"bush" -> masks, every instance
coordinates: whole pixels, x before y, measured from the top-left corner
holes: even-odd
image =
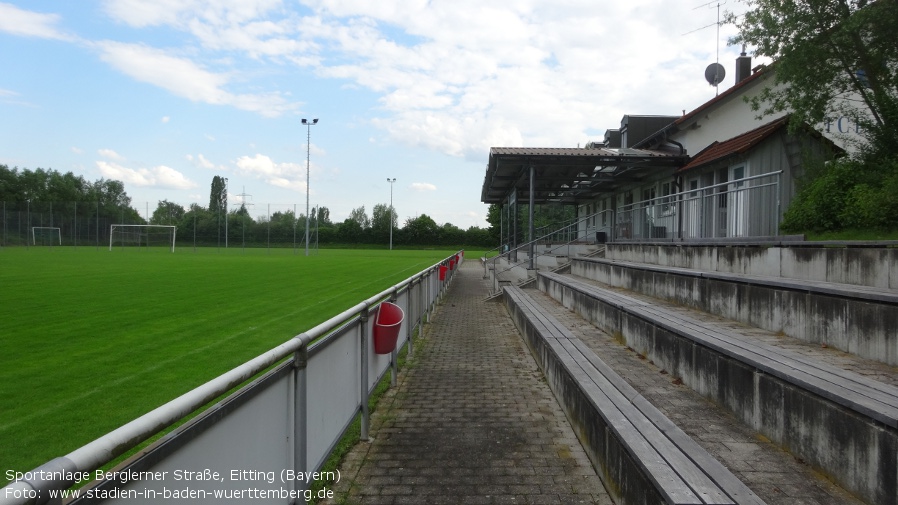
[[[817,170],[801,185],[795,199],[785,214],[781,227],[785,232],[824,232],[848,229],[874,229],[881,230],[898,229],[898,159],[889,159],[877,161],[864,161],[849,159],[839,159]]]

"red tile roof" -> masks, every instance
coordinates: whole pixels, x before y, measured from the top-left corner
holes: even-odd
[[[683,172],[732,155],[745,153],[788,124],[788,115],[776,120],[736,137],[721,142],[716,141],[697,154],[684,166],[677,171]]]

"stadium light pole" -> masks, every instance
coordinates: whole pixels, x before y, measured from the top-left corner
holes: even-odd
[[[307,174],[306,197],[306,215],[305,238],[305,255],[309,256],[309,228],[310,224],[309,213],[309,194],[310,172],[310,127],[317,124],[319,118],[312,119],[310,123],[306,118],[302,118],[302,124],[307,125]]]
[[[225,203],[224,207],[225,213],[225,225],[226,231],[225,236],[226,250],[228,247],[228,205],[227,200],[228,182],[228,178],[224,178],[224,183]],[[219,203],[219,215],[220,215],[221,211],[221,206]],[[219,195],[219,202],[221,199],[221,195]]]
[[[390,201],[389,216],[390,238],[390,242],[389,249],[392,250],[392,240],[393,222],[392,218],[393,210],[393,185],[396,181],[396,178],[392,178],[392,179],[388,177],[386,181],[390,183]]]

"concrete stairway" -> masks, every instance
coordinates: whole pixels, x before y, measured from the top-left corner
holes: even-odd
[[[628,257],[612,251],[615,260],[573,259],[570,274],[539,273],[538,290],[517,290],[506,295],[506,303],[514,315],[525,305],[544,326],[555,327],[584,346],[639,394],[628,396],[637,403],[647,402],[688,437],[740,479],[753,493],[751,498],[728,496],[735,504],[760,499],[769,503],[851,503],[856,499],[875,504],[898,504],[898,369],[894,365],[898,296],[878,278],[874,286],[728,272],[646,263],[645,258],[660,256],[628,246]],[[584,377],[597,375],[581,368],[554,391],[571,419],[589,403],[571,401],[570,384],[590,384]],[[605,444],[591,454],[611,490],[620,476]],[[549,363],[547,351],[532,337],[527,337],[532,350]],[[581,430],[583,445],[597,443],[585,426]],[[615,429],[605,428],[606,436],[624,440]],[[596,416],[603,417],[601,402],[593,402]],[[566,359],[577,361],[568,351],[556,351]],[[629,448],[630,460],[639,458],[637,451]],[[544,341],[559,341],[545,331]],[[521,315],[517,317],[519,327],[527,326]]]
[[[535,281],[537,271],[546,271],[556,272],[568,270],[573,258],[582,258],[601,257],[604,253],[605,249],[604,245],[584,243],[572,243],[559,245],[541,244],[537,247],[533,270],[529,270],[529,255],[520,250],[514,257],[503,255],[486,261],[485,275],[491,278],[493,285],[500,288],[491,293],[491,297],[501,294],[501,287],[511,285],[520,286]]]

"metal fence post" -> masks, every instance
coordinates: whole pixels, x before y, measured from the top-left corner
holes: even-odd
[[[360,440],[365,441],[369,440],[369,428],[370,424],[369,407],[369,395],[368,378],[369,372],[368,331],[367,327],[369,316],[369,305],[366,301],[360,313],[361,357],[360,369],[361,373],[361,417]]]
[[[780,211],[782,203],[782,193],[780,187],[780,179],[784,176],[781,174],[776,174],[776,184],[774,187],[774,195],[776,195],[776,214],[773,219],[773,236],[779,236],[780,232]]]
[[[416,324],[417,317],[415,309],[415,298],[414,293],[415,279],[412,279],[409,284],[408,289],[408,300],[407,304],[409,308],[408,314],[407,329],[408,350],[407,357],[412,357],[414,353],[414,346],[413,342],[414,336],[414,331]],[[418,277],[419,288],[422,279]]]
[[[699,238],[706,238],[705,233],[705,221],[706,217],[704,211],[705,201],[705,191],[703,188],[700,193],[699,208],[699,224],[700,222],[699,231]]]
[[[398,346],[396,346],[391,353],[391,387],[395,387],[397,385],[398,365]],[[390,297],[390,302],[395,304],[397,301],[397,291],[394,289]],[[409,327],[406,321],[406,329]],[[410,346],[410,340],[407,339],[407,341]]]
[[[419,318],[418,326],[419,328],[419,338],[424,338],[424,327],[427,304],[426,298],[427,296],[426,283],[429,282],[430,274],[429,273],[422,275],[419,287],[420,295]]]
[[[308,416],[307,403],[308,399],[307,384],[308,344],[304,343],[301,348],[294,353],[294,400],[295,404],[293,409],[294,471],[308,471]],[[306,334],[301,334],[297,338],[308,340]],[[306,483],[299,484],[304,491]]]

